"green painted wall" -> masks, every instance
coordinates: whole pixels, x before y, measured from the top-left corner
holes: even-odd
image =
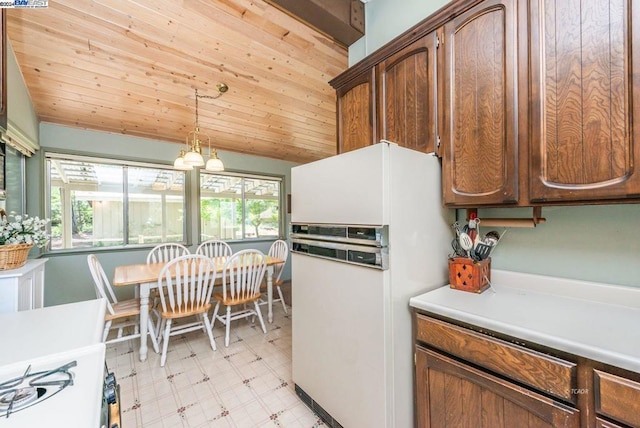
[[[640,217],[640,204],[629,204],[627,205],[613,205],[558,207],[543,208],[543,215],[548,221],[532,229],[520,228],[510,228],[506,233],[492,255],[492,268],[623,285],[640,287],[640,227],[637,222]],[[531,217],[532,209],[493,209],[491,210],[479,210],[479,217]],[[458,219],[464,219],[466,213],[462,209],[458,213]],[[486,233],[490,228],[481,228],[481,232]],[[492,228],[501,232],[503,228]]]
[[[371,0],[365,4],[365,35],[349,47],[349,65],[353,65],[378,49],[446,4],[449,0]]]

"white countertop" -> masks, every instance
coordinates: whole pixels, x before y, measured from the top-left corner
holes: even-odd
[[[591,282],[496,270],[492,270],[491,287],[481,294],[472,293],[451,289],[448,285],[410,299],[412,307],[461,321],[535,343],[640,373],[640,288],[609,285]]]
[[[45,258],[39,258],[37,259],[28,259],[23,267],[18,268],[6,270],[0,270],[0,279],[5,278],[21,277],[29,273],[41,265],[45,264],[49,260]]]
[[[2,347],[0,354],[0,366],[86,346],[101,342],[107,300],[101,299],[92,300],[11,313],[0,313],[0,343]]]

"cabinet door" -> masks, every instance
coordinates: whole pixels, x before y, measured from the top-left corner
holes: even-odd
[[[436,33],[432,32],[383,61],[377,67],[378,93],[378,122],[380,138],[397,143],[402,146],[427,153],[434,152],[437,137],[436,122],[436,62],[437,40]]]
[[[34,309],[34,280],[33,271],[23,276],[18,279],[18,311],[21,311]]]
[[[514,203],[518,198],[517,156],[517,137],[518,133],[516,32],[517,4],[515,0],[486,0],[445,24],[444,56],[444,104],[443,121],[443,196],[445,204],[451,206]]]
[[[470,426],[486,428],[535,427],[579,427],[579,411],[521,387],[437,353],[417,347],[416,358],[417,428],[440,428]]]
[[[628,378],[622,377],[598,370],[594,370],[595,408],[597,414],[605,416],[613,420],[636,427],[640,426],[640,383]]]
[[[640,109],[636,94],[640,96],[640,3],[630,0],[530,0],[531,104],[531,139],[530,194],[533,201],[591,200],[640,196],[640,151],[633,142],[640,142]]]
[[[371,68],[370,70],[356,77],[343,86],[336,89],[337,97],[337,121],[338,153],[342,153],[377,143],[375,128],[375,94],[375,69]]]

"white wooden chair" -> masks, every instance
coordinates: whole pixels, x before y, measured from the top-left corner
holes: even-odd
[[[134,339],[140,337],[139,326],[140,304],[140,299],[118,300],[104,271],[101,264],[98,259],[94,254],[89,254],[87,259],[91,274],[93,278],[95,288],[96,296],[107,300],[107,311],[105,315],[105,323],[102,340],[105,343],[114,343]],[[148,325],[148,333],[151,337],[154,350],[158,353],[159,349],[153,324],[149,318]],[[111,329],[117,329],[117,333],[114,338],[108,339],[109,333]],[[129,331],[133,330],[133,334]]]
[[[206,313],[211,309],[211,298],[213,280],[216,276],[214,263],[209,257],[194,254],[182,256],[172,260],[165,265],[158,276],[158,285],[161,308],[160,312],[162,320],[161,325],[163,345],[160,365],[164,366],[170,336],[203,329],[208,335],[212,349],[217,350],[212,331],[212,326]],[[174,324],[174,320],[195,316],[195,321]]]
[[[278,298],[273,300],[273,302],[281,301],[283,307],[284,313],[288,314],[286,305],[281,288],[283,281],[281,278],[289,253],[288,244],[283,240],[275,240],[268,251],[269,256],[284,260],[284,263],[280,264],[274,266],[273,279],[272,285],[276,290],[278,294]],[[258,304],[263,305],[268,303],[266,296],[262,295]],[[266,281],[263,281],[261,288],[263,292],[267,289]]]
[[[211,258],[218,257],[227,257],[232,255],[233,251],[229,244],[225,242],[220,240],[213,239],[204,242],[199,245],[196,250],[196,254],[201,254]],[[222,281],[221,277],[217,277],[214,284],[216,286],[222,286]]]
[[[182,256],[190,254],[190,252],[188,248],[182,244],[176,243],[161,243],[150,250],[147,256],[146,262],[147,264],[154,263],[168,262],[169,261]],[[161,319],[160,312],[158,308],[159,302],[158,290],[153,289],[151,295],[152,301],[151,308],[151,312],[156,321],[156,332],[159,336],[157,340],[161,340],[161,333],[160,329]]]
[[[225,264],[222,275],[223,281],[222,293],[215,293],[213,297],[216,302],[211,324],[214,324],[216,319],[220,320],[226,327],[225,344],[228,348],[230,338],[230,325],[232,321],[242,318],[257,316],[260,322],[262,330],[266,334],[266,329],[258,303],[260,296],[260,287],[266,271],[266,260],[263,253],[258,250],[251,249],[240,251],[232,255]],[[226,306],[226,315],[217,315],[221,305]],[[242,308],[232,312],[232,307],[242,305]],[[248,304],[253,302],[253,308]]]
[[[201,254],[211,258],[218,257],[227,256],[231,256],[233,252],[230,246],[226,242],[219,240],[212,239],[204,242],[199,245],[196,250],[196,254]]]
[[[178,257],[190,254],[189,249],[185,246],[181,244],[177,243],[163,243],[156,246],[148,253],[146,261],[147,264],[153,263],[166,262]]]

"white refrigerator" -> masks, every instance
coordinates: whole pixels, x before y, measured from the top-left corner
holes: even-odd
[[[409,298],[443,285],[448,281],[447,257],[451,250],[453,211],[442,209],[439,160],[435,156],[400,147],[392,143],[382,143],[292,168],[292,339],[293,379],[299,396],[334,427],[414,427],[413,369],[414,365]],[[364,231],[372,231],[370,236],[362,236],[355,236]],[[349,236],[340,237],[343,229]]]

